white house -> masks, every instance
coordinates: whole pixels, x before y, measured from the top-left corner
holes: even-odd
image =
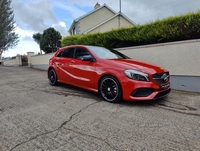
[[[136,24],[123,14],[121,13],[117,13],[110,8],[110,7],[105,4],[101,6],[98,3],[94,6],[94,10],[88,13],[73,21],[73,22],[69,29],[69,34],[72,35],[78,35],[82,34],[93,33],[104,32],[121,27],[129,27],[134,26],[134,24]],[[119,21],[120,19],[120,23],[119,25]]]

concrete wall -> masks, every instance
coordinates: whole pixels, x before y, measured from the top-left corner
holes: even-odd
[[[29,67],[38,68],[38,69],[47,70],[48,66],[49,60],[54,54],[54,53],[45,54],[41,55],[34,55],[34,54],[33,52],[29,52],[27,53],[29,61],[28,62]]]
[[[174,89],[189,91],[196,92],[200,92],[200,39],[198,40],[182,41],[180,42],[166,43],[136,47],[121,48],[117,50],[136,60],[140,60],[146,62],[160,66],[167,69],[170,72],[171,76],[171,87]],[[28,54],[29,62],[29,66],[35,68],[46,70],[48,68],[48,64],[49,60],[53,55],[54,53],[42,55],[33,56],[33,53],[29,52]]]
[[[16,58],[15,59],[7,60],[3,60],[3,65],[6,66],[22,66],[22,63],[21,56],[16,56]]]
[[[158,65],[170,71],[171,77],[171,84],[172,88],[176,89],[196,92],[200,92],[200,39],[196,40],[193,40],[177,42],[149,45],[137,47],[132,47],[117,49],[119,51],[134,59],[143,61],[157,65]]]

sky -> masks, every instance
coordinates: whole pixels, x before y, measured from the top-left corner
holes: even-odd
[[[86,14],[94,9],[94,6],[97,2],[101,5],[105,4],[117,13],[120,9],[119,0],[101,0],[12,0],[11,6],[13,9],[15,17],[16,27],[15,32],[20,36],[19,40],[20,40],[17,46],[4,52],[2,56],[5,57],[10,57],[15,56],[18,54],[23,55],[28,53],[26,52],[34,52],[36,55],[40,50],[39,46],[32,38],[33,34],[38,33],[43,33],[44,30],[50,27],[54,27],[58,31],[61,33],[62,37],[69,36],[68,30],[74,20]],[[166,18],[170,16],[176,16],[181,14],[185,14],[189,12],[197,12],[200,8],[200,0],[169,0],[165,1],[161,0],[121,0],[121,11],[136,24],[143,24],[154,21],[160,19]]]

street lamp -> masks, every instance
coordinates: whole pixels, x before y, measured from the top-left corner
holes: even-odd
[[[119,0],[119,5],[120,9],[118,19],[118,25],[120,29],[120,22],[121,10],[121,0]]]

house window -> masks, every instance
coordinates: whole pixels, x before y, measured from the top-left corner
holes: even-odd
[[[72,33],[74,35],[76,35],[76,28],[74,26]]]

